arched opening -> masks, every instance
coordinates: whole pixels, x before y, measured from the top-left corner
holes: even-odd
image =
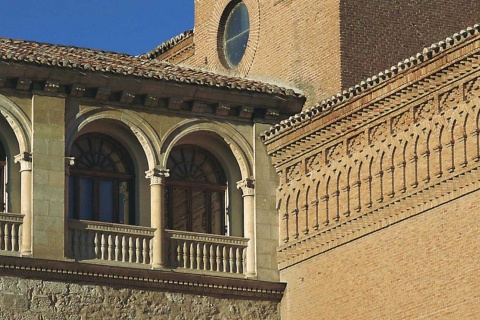
[[[75,165],[70,168],[69,187],[69,219],[91,220],[104,222],[123,223],[135,222],[134,202],[135,196],[135,177],[133,163],[129,154],[122,144],[115,139],[103,133],[87,133],[80,136],[74,141],[70,153],[75,160]]]
[[[212,153],[201,147],[193,145],[182,145],[172,148],[167,161],[167,167],[170,171],[170,177],[166,179],[165,197],[166,195],[165,217],[166,225],[169,229],[201,233],[220,234],[226,234],[225,218],[228,199],[227,189],[228,185],[226,175],[220,163]]]

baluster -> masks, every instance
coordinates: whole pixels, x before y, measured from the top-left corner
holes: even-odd
[[[235,255],[236,257],[236,273],[240,274],[241,272],[241,263],[240,248],[238,247],[237,246]]]
[[[9,225],[10,224],[6,223],[4,225],[4,230],[5,246],[5,250],[8,251],[10,250],[11,243],[10,242],[10,237],[11,237]]]
[[[246,260],[246,256],[247,248],[243,248],[242,251],[243,249],[242,256],[243,261],[242,270],[244,274],[246,270],[246,265],[247,261]]]
[[[224,244],[222,252],[222,260],[223,268],[223,272],[227,272],[228,264],[227,248]]]
[[[128,258],[127,254],[128,250],[126,236],[124,235],[122,235],[122,262],[127,262],[127,258]]]
[[[233,247],[230,247],[229,252],[229,269],[230,273],[233,273],[234,271],[234,262],[235,260],[234,255],[234,251]]]
[[[195,269],[195,264],[196,258],[195,247],[193,242],[191,242],[189,247],[190,253],[190,269]]]
[[[170,248],[169,253],[169,260],[167,263],[168,266],[172,267],[176,267],[176,261],[177,253],[176,246],[176,242],[174,239],[170,238],[168,244]]]
[[[129,245],[128,253],[129,251],[129,260],[127,260],[131,263],[135,262],[134,261],[134,257],[133,242],[132,236],[129,236],[128,247]]]
[[[221,258],[222,260],[221,254],[221,250],[220,245],[217,245],[216,248],[216,261],[217,265],[216,266],[216,270],[214,271],[221,271],[221,261],[222,263]]]
[[[3,234],[3,223],[0,223],[0,250],[4,250],[5,248],[5,244]]]
[[[153,240],[151,239],[148,240],[149,250],[149,263],[151,263],[153,258]]]
[[[119,236],[117,233],[114,238],[114,261],[120,261],[121,249]]]
[[[141,259],[141,252],[140,245],[140,241],[139,237],[136,237],[135,243],[136,247],[136,261],[135,261],[136,263],[140,263]]]
[[[209,269],[208,264],[208,255],[209,249],[207,244],[205,242],[203,245],[203,268],[204,270],[208,270]]]
[[[12,224],[12,251],[18,251],[18,241],[17,243],[18,231],[17,226],[16,224]]]
[[[210,247],[210,271],[214,271],[215,269],[215,249],[213,244],[211,244]]]
[[[108,258],[106,258],[110,261],[114,260],[113,259],[114,250],[113,245],[113,241],[112,236],[110,233],[107,238],[108,244],[107,243],[108,247],[107,245],[108,250],[107,252]]]
[[[182,258],[183,256],[182,252],[183,246],[182,246],[180,241],[178,240],[176,240],[177,244],[177,263],[176,267],[180,267],[183,265]]]
[[[106,248],[106,238],[104,233],[102,233],[101,236],[101,260],[106,260],[106,253],[107,255]]]
[[[187,268],[188,264],[188,248],[186,240],[183,245],[183,260],[184,258],[183,263],[184,261],[183,266],[185,268]]]
[[[196,253],[197,263],[197,270],[198,270],[202,269],[202,258],[203,256],[201,248],[201,244],[199,243],[197,243]]]
[[[94,237],[94,250],[95,258],[97,259],[101,258],[100,244],[98,232],[95,232]]]
[[[148,256],[149,256],[148,252],[147,239],[144,237],[142,237],[142,255],[143,261],[142,259],[141,263],[146,264],[148,263]]]

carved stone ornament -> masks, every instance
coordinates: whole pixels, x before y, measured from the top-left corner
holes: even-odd
[[[253,196],[254,194],[254,179],[247,178],[247,179],[242,180],[237,182],[237,188],[242,190],[243,194],[243,196]]]
[[[146,178],[149,179],[150,179],[152,185],[155,184],[162,184],[164,179],[168,177],[169,177],[169,169],[159,169],[155,168],[145,172],[146,174]]]
[[[32,157],[31,153],[27,152],[23,152],[15,156],[14,157],[14,162],[16,163],[20,163],[20,172],[23,171],[31,171],[32,169]]]

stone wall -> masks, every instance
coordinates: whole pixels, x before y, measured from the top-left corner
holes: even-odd
[[[57,282],[2,276],[0,280],[0,319],[21,319],[30,320],[65,319],[72,320],[101,319],[173,319],[177,320],[190,319],[279,319],[278,306],[277,302],[189,294],[183,293],[162,292],[128,288],[61,282]]]

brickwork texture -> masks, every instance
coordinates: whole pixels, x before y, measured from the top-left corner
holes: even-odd
[[[282,301],[282,319],[404,319],[420,318],[431,319],[475,319],[480,317],[478,302],[480,298],[480,284],[478,280],[480,252],[478,217],[479,206],[478,201],[479,193],[475,192],[460,199],[435,208],[423,214],[347,244],[281,271],[281,280],[288,282],[286,295]]]

